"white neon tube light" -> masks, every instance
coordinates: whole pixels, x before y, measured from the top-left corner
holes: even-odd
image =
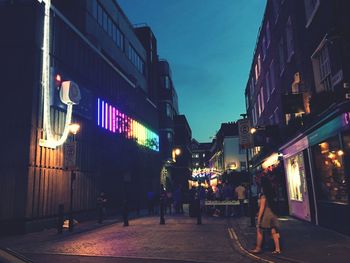
[[[53,148],[63,144],[66,140],[69,134],[69,124],[71,123],[72,115],[72,109],[73,105],[69,104],[67,105],[67,109],[65,125],[63,133],[61,137],[57,140],[54,136],[51,125],[50,104],[50,18],[51,0],[37,0],[40,2],[45,2],[44,30],[43,28],[43,42],[42,49],[43,53],[42,68],[42,84],[44,105],[43,109],[44,121],[44,132],[46,136],[46,139],[40,140],[39,145],[46,147]]]

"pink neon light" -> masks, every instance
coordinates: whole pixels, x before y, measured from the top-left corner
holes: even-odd
[[[108,129],[108,103],[105,103],[105,128]]]
[[[115,109],[116,108],[112,107],[112,130],[114,134],[115,132],[115,124],[116,122]]]
[[[110,104],[109,109],[109,130],[112,131],[112,107]]]

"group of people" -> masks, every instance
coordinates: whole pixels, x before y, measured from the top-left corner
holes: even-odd
[[[174,190],[166,190],[162,184],[160,191],[160,196],[156,194],[152,191],[147,192],[148,211],[150,215],[154,215],[156,212],[156,206],[158,206],[160,201],[161,202],[162,202],[164,206],[164,212],[167,213],[172,214],[173,210],[176,213],[184,213],[183,206],[183,193],[181,185],[180,185]]]

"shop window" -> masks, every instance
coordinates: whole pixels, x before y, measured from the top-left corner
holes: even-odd
[[[306,188],[305,175],[305,171],[303,155],[304,154],[300,153],[286,159],[286,168],[288,183],[288,188],[289,196],[290,200],[301,201],[303,201],[303,193],[307,192]]]
[[[318,189],[318,199],[325,201],[331,202],[335,202],[348,203],[348,196],[347,181],[345,176],[344,171],[343,155],[344,153],[340,147],[339,141],[337,136],[320,143],[312,147],[312,151],[314,160],[315,172]],[[343,137],[350,142],[349,135]]]

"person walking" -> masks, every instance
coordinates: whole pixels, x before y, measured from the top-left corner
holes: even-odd
[[[256,247],[250,252],[254,253],[258,253],[262,252],[263,230],[270,230],[275,246],[275,250],[271,253],[276,254],[280,254],[281,252],[279,238],[280,240],[280,235],[278,229],[279,226],[277,217],[274,211],[275,211],[274,192],[270,181],[266,178],[262,178],[261,184],[262,190],[262,194],[260,197],[260,206],[257,221],[257,236]]]
[[[103,223],[103,219],[105,218],[106,214],[106,207],[107,199],[104,192],[101,192],[98,198],[97,199],[98,217],[98,223],[101,224]]]
[[[245,187],[241,184],[239,184],[235,189],[235,191],[237,198],[239,202],[239,208],[238,215],[242,216],[243,214],[244,216],[244,202],[246,195],[246,191]]]

